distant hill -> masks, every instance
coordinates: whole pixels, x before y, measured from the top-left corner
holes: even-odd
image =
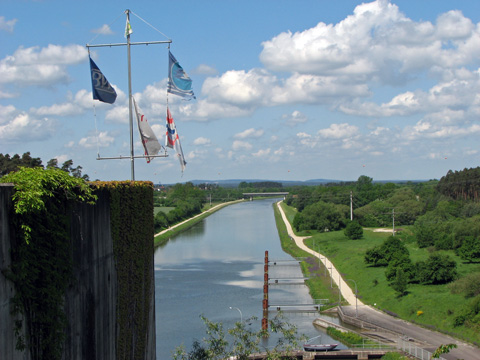
[[[342,182],[339,180],[321,179],[317,179],[302,181],[296,181],[276,180],[254,179],[227,179],[223,180],[194,180],[188,181],[195,185],[207,183],[216,184],[222,187],[237,187],[242,182],[252,183],[253,182],[262,182],[266,181],[273,182],[277,182],[281,183],[284,187],[291,186],[312,186],[334,182]],[[171,185],[169,184],[163,184],[166,185]]]
[[[236,179],[214,180],[204,180],[199,179],[187,181],[196,185],[208,183],[212,184],[216,184],[222,187],[237,187],[242,182],[252,183],[253,182],[265,182],[265,181],[281,183],[283,187],[294,186],[314,186],[331,183],[337,183],[354,182],[357,180],[353,180],[345,181],[347,180],[324,179],[312,179],[303,181],[297,180],[277,180],[255,179]],[[429,181],[427,180],[375,180],[372,182],[385,183],[389,182],[396,183],[405,183],[409,182],[418,183]],[[173,184],[162,184],[165,185],[175,185]]]

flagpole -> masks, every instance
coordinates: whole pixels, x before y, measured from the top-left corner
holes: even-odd
[[[131,178],[133,182],[135,179],[134,158],[168,157],[166,150],[164,155],[151,155],[147,156],[143,155],[135,156],[134,151],[133,118],[134,120],[133,112],[133,108],[131,74],[131,46],[136,45],[165,44],[171,44],[173,40],[140,42],[131,42],[130,37],[131,29],[129,20],[131,11],[128,8],[124,13],[126,14],[127,24],[125,34],[127,41],[126,43],[95,44],[86,44],[87,49],[98,47],[104,47],[127,46],[128,76],[128,85],[129,107],[129,117],[130,139],[130,156],[102,157],[97,153],[97,160],[126,159],[130,159],[131,165]],[[92,79],[92,86],[93,84],[93,77]],[[145,20],[139,18],[143,21]],[[108,101],[100,100],[106,102]]]
[[[130,138],[130,150],[131,172],[131,180],[134,181],[135,179],[134,161],[135,157],[134,157],[133,134],[133,121],[132,100],[132,96],[131,73],[131,56],[130,45],[131,47],[130,40],[130,32],[126,28],[127,44],[128,71],[128,81],[129,103],[129,116]],[[127,22],[129,25],[129,19],[130,9],[125,10]]]

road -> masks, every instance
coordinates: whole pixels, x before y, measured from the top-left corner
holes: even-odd
[[[384,336],[403,337],[409,339],[414,343],[426,350],[433,352],[438,346],[453,343],[459,347],[452,349],[449,354],[442,354],[443,358],[449,360],[461,359],[468,360],[480,360],[480,348],[472,346],[452,337],[426,329],[382,312],[370,306],[363,304],[360,300],[356,299],[353,291],[343,279],[331,262],[323,255],[307,247],[303,241],[308,237],[301,237],[294,234],[292,227],[285,214],[278,201],[277,205],[283,220],[286,226],[288,234],[295,242],[298,247],[318,258],[322,261],[340,290],[343,297],[351,306],[342,306],[343,312],[351,317],[355,317],[358,312],[358,317],[366,323],[372,324],[384,330]]]

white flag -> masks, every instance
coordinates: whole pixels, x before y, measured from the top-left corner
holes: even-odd
[[[148,155],[157,155],[162,147],[159,142],[153,131],[149,125],[146,118],[140,111],[134,98],[132,97],[135,108],[137,118],[137,122],[141,140],[143,146],[145,151],[146,158],[148,163],[152,160]]]

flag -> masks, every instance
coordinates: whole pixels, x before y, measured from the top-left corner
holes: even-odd
[[[189,100],[193,98],[193,99],[197,98],[194,95],[192,88],[192,81],[183,69],[170,51],[169,52],[169,61],[168,84],[167,91],[170,93],[181,96]]]
[[[168,107],[167,108],[167,118],[166,129],[167,127],[166,136],[166,146],[175,149],[176,154],[180,162],[182,172],[185,170],[186,162],[184,158],[183,151],[181,146],[180,141],[173,118]]]
[[[129,37],[127,36],[133,33],[133,31],[130,24],[128,17],[127,17],[125,29],[125,38]]]
[[[148,155],[157,155],[161,148],[161,146],[158,140],[153,131],[149,125],[145,116],[141,112],[134,98],[132,97],[135,108],[135,113],[136,111],[138,129],[140,134],[141,141],[144,148],[146,157],[147,163],[150,163],[151,159]]]
[[[113,104],[115,101],[117,96],[116,92],[91,58],[90,59],[91,76],[92,82],[92,87],[93,99],[95,99],[106,103]]]

